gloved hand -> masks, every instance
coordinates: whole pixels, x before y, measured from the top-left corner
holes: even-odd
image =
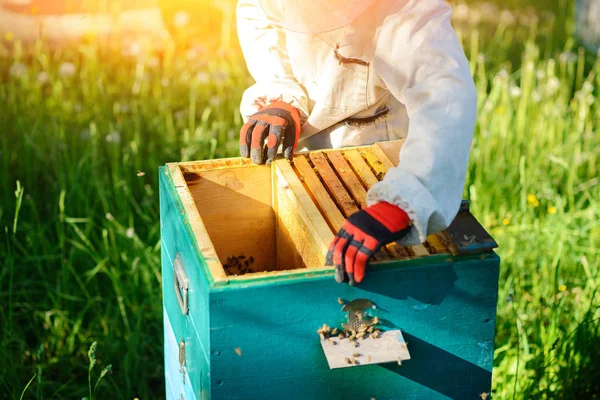
[[[274,160],[278,149],[282,142],[284,158],[291,159],[296,148],[301,129],[299,112],[295,107],[283,102],[277,101],[264,108],[250,117],[240,131],[240,152],[241,156],[246,158],[250,156],[253,163],[258,164],[266,163],[268,165]],[[265,153],[264,141],[268,137]]]
[[[352,215],[348,218],[330,245],[326,260],[326,265],[335,265],[335,278],[338,283],[344,282],[346,274],[351,285],[359,283],[363,280],[368,259],[384,245],[397,241],[407,234],[412,224],[411,220],[403,210],[396,206],[386,202],[379,202]]]

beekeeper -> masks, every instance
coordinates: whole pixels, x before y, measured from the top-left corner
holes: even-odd
[[[284,157],[290,158],[294,151],[366,145],[381,141],[405,138],[398,166],[389,170],[382,181],[373,186],[367,193],[367,207],[349,217],[331,244],[327,256],[327,265],[335,265],[337,281],[354,284],[362,281],[369,258],[384,245],[395,241],[402,246],[421,244],[429,235],[447,228],[458,212],[464,185],[477,108],[476,92],[467,60],[451,24],[451,8],[442,0],[238,0],[237,21],[240,44],[250,73],[256,82],[243,93],[241,111],[245,123],[240,133],[240,150],[242,157],[250,157],[254,163],[270,163],[281,145]]]

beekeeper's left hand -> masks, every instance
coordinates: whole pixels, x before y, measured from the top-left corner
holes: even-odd
[[[240,153],[242,157],[250,157],[253,163],[258,164],[266,163],[268,165],[273,161],[281,144],[283,144],[283,153],[285,158],[291,159],[296,148],[301,129],[299,111],[294,107],[284,102],[277,101],[270,104],[250,117],[240,131]],[[265,139],[267,142],[265,146]]]
[[[366,266],[370,257],[384,245],[397,241],[407,234],[412,225],[409,217],[401,208],[386,202],[380,202],[365,208],[349,217],[335,237],[330,246],[326,259],[326,266],[335,265],[335,278],[338,283],[344,282],[347,275],[350,286],[361,282],[365,275]]]

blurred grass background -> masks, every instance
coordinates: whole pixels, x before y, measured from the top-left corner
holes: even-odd
[[[0,38],[0,389],[0,397],[18,398],[26,386],[25,398],[63,399],[80,398],[88,394],[88,347],[97,340],[97,366],[112,364],[113,373],[99,384],[98,398],[164,398],[159,225],[157,167],[167,162],[237,155],[236,137],[241,124],[238,107],[242,91],[252,83],[239,50],[235,30],[233,2],[197,0],[162,1],[164,19],[171,34],[161,53],[148,50],[143,40],[100,43],[91,37],[76,45],[52,49],[42,41],[25,45],[10,37]],[[501,2],[454,1],[454,24],[468,56],[479,94],[479,113],[465,194],[472,202],[472,211],[500,243],[501,269],[493,390],[493,398],[590,399],[600,395],[600,302],[598,296],[600,253],[600,143],[599,122],[600,58],[582,50],[573,34],[573,0],[509,0]]]

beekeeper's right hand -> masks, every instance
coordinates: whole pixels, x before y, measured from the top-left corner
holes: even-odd
[[[294,107],[284,102],[277,101],[267,106],[251,116],[241,129],[240,134],[240,152],[241,156],[246,158],[250,157],[253,163],[258,164],[266,163],[268,165],[273,161],[281,144],[283,145],[282,150],[285,158],[291,159],[296,148],[300,134],[301,128],[299,111]]]

